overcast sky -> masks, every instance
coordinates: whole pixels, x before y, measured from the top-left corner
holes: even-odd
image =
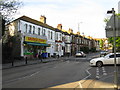
[[[115,8],[116,12],[118,12],[118,3],[120,0],[21,0],[24,4],[24,5],[20,10],[19,8],[19,12],[16,16],[17,18],[23,15],[25,15],[34,19],[39,20],[40,16],[42,15],[46,16],[47,20],[46,21],[48,25],[55,27],[57,27],[58,24],[62,24],[64,30],[68,30],[69,28],[73,29],[73,30],[75,34],[78,30],[78,24],[79,26],[79,30],[81,34],[84,33],[84,35],[89,36],[91,36],[95,38],[105,38],[105,27],[104,18],[108,17],[107,13],[106,15],[107,10],[112,10],[110,9]]]

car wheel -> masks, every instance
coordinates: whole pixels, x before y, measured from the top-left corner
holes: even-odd
[[[96,66],[101,67],[102,67],[103,63],[100,61],[96,63]]]

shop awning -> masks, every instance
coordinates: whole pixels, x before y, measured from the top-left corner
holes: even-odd
[[[24,42],[24,44],[32,45],[37,46],[43,46],[50,47],[50,44],[39,43],[31,42]]]

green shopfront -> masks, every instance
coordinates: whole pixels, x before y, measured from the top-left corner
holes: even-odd
[[[23,53],[25,58],[26,57],[29,59],[33,59],[38,58],[38,54],[43,54],[41,53],[46,52],[46,47],[49,47],[51,45],[47,44],[47,40],[45,39],[38,38],[30,36],[24,36],[24,43],[23,41],[24,46],[23,49],[24,47]]]

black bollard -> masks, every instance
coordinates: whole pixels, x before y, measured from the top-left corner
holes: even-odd
[[[14,66],[14,58],[11,58],[12,62],[12,66]]]
[[[25,59],[25,63],[27,64],[27,56]]]
[[[14,66],[14,61],[12,59],[12,66]]]

